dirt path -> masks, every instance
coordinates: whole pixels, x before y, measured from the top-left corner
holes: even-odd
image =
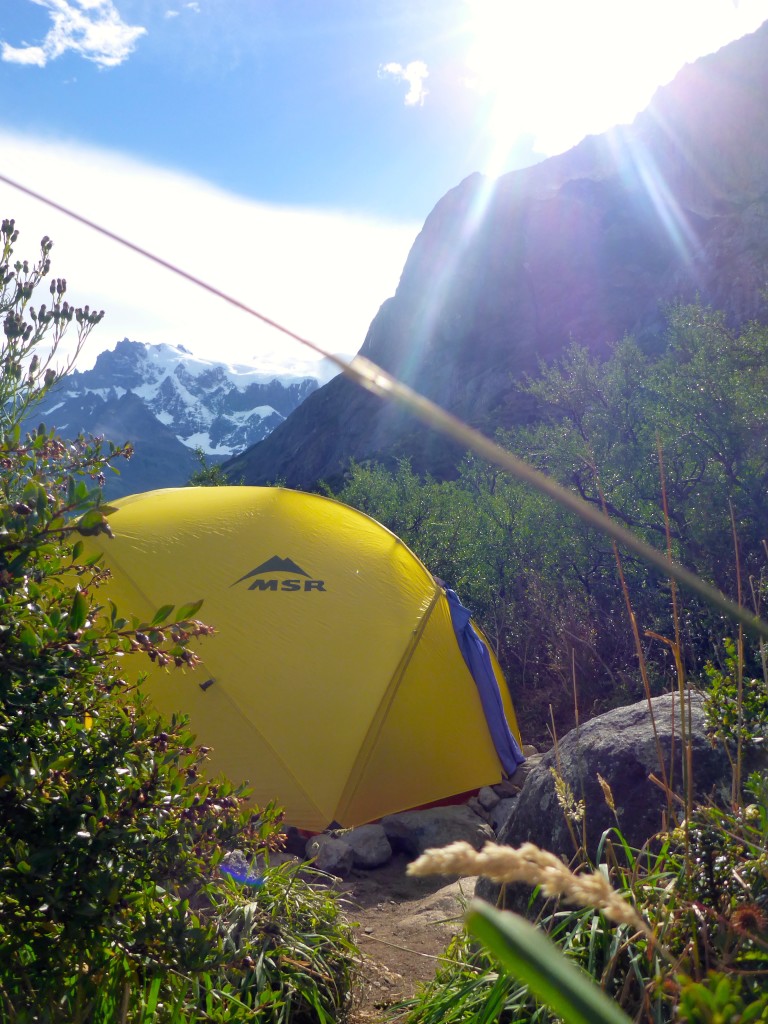
[[[471,897],[475,879],[465,879],[451,882],[444,877],[412,878],[406,875],[407,857],[397,854],[385,867],[369,871],[357,870],[339,886],[347,918],[354,926],[355,940],[364,955],[360,976],[355,988],[350,1024],[372,1024],[382,1020],[386,1008],[414,994],[419,984],[434,977],[437,960],[454,934],[461,929],[463,908]]]

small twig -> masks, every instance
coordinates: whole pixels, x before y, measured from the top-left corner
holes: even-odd
[[[422,957],[433,960],[438,960],[453,963],[465,969],[469,966],[457,960],[447,958],[442,954],[431,954],[416,950],[388,940],[380,938],[372,934],[364,933],[359,939],[366,938],[387,946]],[[481,968],[473,968],[479,973]]]
[[[736,767],[732,783],[732,803],[737,806],[741,799],[741,790],[743,759],[743,739],[744,717],[743,696],[744,644],[744,636],[741,624],[739,623],[737,645],[737,738]],[[738,607],[742,607],[742,586],[739,543],[734,508],[729,499],[729,505],[735,561],[737,596]]]

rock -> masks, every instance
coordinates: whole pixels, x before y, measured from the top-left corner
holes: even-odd
[[[485,786],[480,789],[477,794],[477,799],[481,806],[487,811],[491,811],[499,803],[500,797],[491,786]]]
[[[285,852],[276,852],[270,853],[268,861],[261,855],[254,857],[249,861],[241,849],[236,849],[225,854],[219,866],[220,871],[229,875],[237,881],[249,885],[254,885],[259,883],[267,866],[274,867],[286,862],[298,862],[299,858]]]
[[[493,832],[489,824],[480,817],[466,805],[449,805],[399,813],[384,817],[381,823],[394,850],[401,850],[410,855],[417,856],[428,848],[439,847],[458,840],[468,841],[477,850],[487,841],[493,839]]]
[[[511,796],[500,800],[491,812],[491,824],[497,835],[504,829],[517,803],[517,796]]]
[[[514,774],[510,777],[495,785],[493,789],[500,798],[517,795],[520,792],[527,778],[533,770],[540,762],[543,756],[535,751],[535,748],[527,747],[534,752],[526,755],[526,761],[519,765]]]
[[[483,820],[490,822],[490,816],[488,811],[482,805],[477,796],[473,795],[466,802],[466,806],[474,813]]]
[[[354,866],[367,869],[379,867],[387,863],[392,858],[392,847],[381,824],[368,824],[350,830],[336,837],[351,848],[354,856]]]
[[[454,934],[462,928],[463,918],[473,894],[475,886],[475,878],[460,878],[413,904],[413,913],[401,919],[396,931],[405,938],[422,933],[425,926],[445,929],[447,933]]]
[[[604,831],[618,825],[630,846],[639,848],[664,827],[666,799],[662,790],[648,778],[651,774],[661,777],[656,743],[646,700],[597,717],[567,734],[530,774],[498,841],[516,847],[527,840],[570,860],[576,852],[557,796],[552,770],[556,768],[577,799],[585,801],[587,848],[593,863],[597,858],[597,847]],[[691,694],[694,793],[698,801],[730,786],[730,765],[722,746],[713,747],[706,736],[702,696]],[[676,695],[664,695],[651,700],[658,738],[668,773],[671,751],[674,746],[673,786],[679,793],[682,780],[679,702]],[[500,887],[481,878],[476,893],[495,904]],[[616,816],[608,805],[597,774],[609,784],[616,809]],[[511,886],[506,905],[519,900]]]
[[[219,864],[220,871],[245,884],[253,884],[260,879],[262,866],[255,861],[250,862],[239,848],[226,853]]]
[[[644,701],[606,713],[571,731],[529,776],[503,841],[515,843],[527,839],[570,859],[575,851],[557,798],[551,769],[556,768],[578,799],[585,800],[589,854],[595,860],[601,833],[617,824],[631,846],[639,847],[664,826],[662,815],[667,805],[663,792],[648,776],[662,777],[648,703]],[[713,747],[706,736],[702,696],[691,694],[694,786],[697,798],[709,796],[716,790],[730,785],[729,761],[722,747]],[[674,788],[679,792],[682,782],[679,700],[676,695],[664,695],[651,700],[656,729],[668,773],[672,744],[675,748],[675,762],[672,774]],[[598,773],[610,786],[616,810],[615,816],[598,781]]]
[[[351,846],[342,840],[326,834],[322,834],[313,837],[306,843],[306,856],[313,859],[315,866],[326,873],[344,878],[351,872],[354,865],[355,854]]]
[[[299,856],[286,850],[282,851],[270,852],[268,858],[268,866],[272,867],[276,867],[285,863],[298,863],[304,859],[304,855]],[[262,870],[266,865],[264,858],[258,857],[255,862],[261,866]]]
[[[284,850],[289,853],[303,858],[305,855],[306,846],[309,837],[307,833],[293,826],[283,826],[283,833],[285,837],[284,844]]]

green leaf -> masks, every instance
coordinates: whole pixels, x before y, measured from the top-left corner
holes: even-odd
[[[156,1011],[161,987],[162,977],[158,974],[153,978],[147,995],[146,1004],[144,1008],[145,1019],[150,1020]]]
[[[70,767],[74,759],[74,754],[68,753],[50,762],[48,766],[48,771],[58,771]]]
[[[22,645],[28,653],[32,654],[36,652],[38,648],[38,638],[31,628],[27,625],[25,625],[20,634],[20,641]]]
[[[741,1024],[750,1024],[754,1021],[765,1020],[766,1003],[762,999],[758,999],[752,1003],[743,1010],[739,1019]]]
[[[203,603],[202,599],[195,602],[184,605],[179,608],[177,615],[177,621],[182,622],[186,621],[194,617],[201,607]]]
[[[168,604],[161,607],[156,613],[151,621],[150,626],[154,627],[159,625],[168,619],[174,608],[173,604]]]
[[[105,522],[104,518],[99,509],[94,508],[86,512],[77,522],[77,528],[80,533],[87,536],[96,534],[101,532]]]
[[[75,504],[80,504],[87,500],[91,492],[87,484],[83,480],[75,481],[73,495]]]
[[[70,628],[74,631],[81,629],[87,619],[89,608],[89,604],[82,592],[78,590],[75,594],[69,615],[69,622]]]
[[[22,500],[30,505],[37,504],[41,496],[45,497],[45,489],[35,480],[30,480],[23,489],[22,494]]]
[[[501,962],[508,971],[529,986],[532,992],[568,1024],[630,1024],[630,1019],[602,990],[595,981],[566,959],[541,931],[524,919],[511,913],[499,911],[487,904],[474,900],[471,905],[467,920],[468,930],[484,944]]]

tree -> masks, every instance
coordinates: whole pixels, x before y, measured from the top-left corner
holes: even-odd
[[[193,450],[198,462],[199,468],[193,472],[188,481],[187,486],[225,486],[231,483],[219,464],[210,464],[202,447],[198,446]]]
[[[503,444],[663,550],[670,541],[674,557],[734,597],[736,592],[735,526],[744,591],[750,579],[758,592],[765,562],[763,545],[768,509],[768,328],[754,323],[734,333],[721,314],[695,305],[669,310],[669,344],[663,354],[652,359],[630,339],[623,339],[604,360],[575,345],[523,386],[538,407],[537,422],[499,437]],[[553,705],[559,729],[572,723],[575,691],[582,713],[642,697],[636,649],[611,542],[537,494],[470,456],[453,482],[419,478],[404,461],[393,474],[378,466],[351,466],[339,497],[383,522],[409,544],[430,570],[456,588],[494,644],[514,694],[525,734],[542,737]],[[670,583],[637,559],[621,553],[622,572],[640,631],[665,635],[671,633]],[[678,598],[688,666],[699,665],[722,651],[722,623],[711,610],[685,595]],[[667,646],[646,638],[651,687],[661,690],[674,670]]]

